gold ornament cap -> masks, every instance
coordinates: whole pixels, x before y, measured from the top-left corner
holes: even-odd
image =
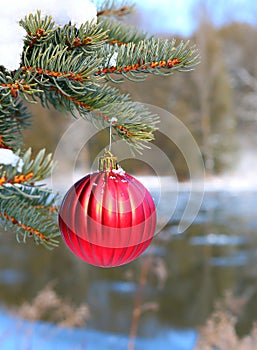
[[[106,151],[103,156],[99,158],[99,171],[110,171],[113,169],[117,169],[117,159],[110,151]]]

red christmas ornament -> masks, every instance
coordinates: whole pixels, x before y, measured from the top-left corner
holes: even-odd
[[[67,193],[61,205],[59,213],[59,226],[64,241],[70,250],[81,259],[90,264],[103,267],[113,267],[128,263],[140,256],[147,248],[151,242],[154,235],[156,224],[156,209],[152,197],[146,188],[137,180],[132,176],[126,173],[120,168],[117,169],[116,160],[109,151],[100,160],[99,171],[87,175],[74,184]]]

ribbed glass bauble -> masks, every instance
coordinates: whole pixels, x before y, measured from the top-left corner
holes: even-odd
[[[103,267],[113,267],[128,263],[137,258],[145,251],[151,242],[155,232],[156,224],[156,209],[152,198],[148,190],[144,187],[142,183],[130,175],[125,173],[122,169],[115,169],[112,163],[105,159],[101,166],[102,170],[87,175],[74,184],[67,193],[61,205],[59,213],[59,225],[63,239],[70,250],[81,259],[90,264]]]

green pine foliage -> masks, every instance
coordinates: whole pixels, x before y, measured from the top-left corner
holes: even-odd
[[[13,149],[23,160],[22,171],[17,167],[0,165],[0,219],[5,227],[14,226],[18,237],[24,240],[32,236],[36,242],[53,248],[57,243],[56,238],[59,234],[56,222],[56,209],[54,205],[55,196],[43,186],[38,186],[36,181],[46,179],[50,174],[53,166],[51,156],[41,151],[33,161],[31,157],[31,150],[26,151],[22,147],[22,132],[29,124],[30,114],[23,102],[36,103],[41,102],[44,107],[54,106],[58,110],[72,113],[75,117],[80,116],[101,127],[109,127],[112,117],[116,118],[112,125],[114,137],[123,139],[131,148],[141,152],[154,137],[154,132],[158,127],[158,118],[140,104],[131,100],[130,96],[120,93],[119,89],[110,86],[109,82],[121,83],[126,79],[137,81],[144,80],[148,74],[169,75],[177,71],[191,70],[199,61],[197,50],[187,42],[178,42],[161,39],[142,33],[118,20],[122,16],[133,12],[133,6],[129,6],[125,3],[119,4],[114,1],[108,1],[98,9],[98,23],[85,23],[78,28],[69,22],[62,27],[56,25],[51,16],[43,16],[40,12],[30,14],[20,21],[20,25],[25,29],[24,47],[20,66],[13,72],[0,65],[0,147]]]

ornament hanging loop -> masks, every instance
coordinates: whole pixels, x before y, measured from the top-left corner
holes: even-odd
[[[112,124],[117,122],[117,118],[113,117],[110,119],[109,134],[109,149],[105,151],[104,155],[103,156],[99,158],[99,171],[110,171],[113,169],[117,169],[117,158],[111,153],[112,141]]]

